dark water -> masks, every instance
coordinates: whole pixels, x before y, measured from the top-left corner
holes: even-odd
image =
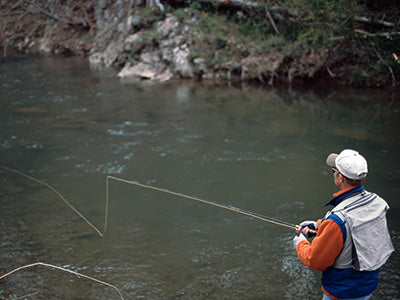
[[[85,61],[68,58],[21,58],[0,62],[0,163],[43,181],[56,189],[102,232],[104,221],[106,176],[111,175],[238,207],[293,223],[320,218],[327,209],[324,205],[336,191],[331,172],[324,162],[328,153],[346,148],[358,149],[368,160],[370,170],[365,188],[381,195],[391,206],[388,221],[396,251],[380,272],[380,284],[372,299],[400,299],[400,205],[398,200],[400,182],[399,97],[394,93],[332,89],[296,90],[243,87],[215,87],[197,84],[131,84],[119,81],[112,73],[91,70]],[[321,299],[320,273],[303,267],[292,247],[293,230],[201,203],[115,181],[109,183],[110,203],[107,232],[102,238],[54,193],[43,185],[20,175],[0,169],[1,274],[30,263],[45,262],[93,277],[119,287],[126,299]],[[0,281],[0,288],[5,294],[31,295],[28,299],[120,299],[115,290],[90,280],[41,266],[18,271]]]

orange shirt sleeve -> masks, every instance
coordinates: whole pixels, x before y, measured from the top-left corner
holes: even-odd
[[[335,260],[342,250],[343,244],[343,238],[341,230],[338,224],[332,220],[329,219],[319,224],[319,228],[316,236],[311,243],[305,240],[298,243],[296,249],[299,259],[307,266],[313,269],[323,271],[334,263]]]

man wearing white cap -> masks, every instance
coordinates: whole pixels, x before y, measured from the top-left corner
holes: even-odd
[[[379,268],[383,266],[393,251],[392,245],[386,222],[386,212],[389,208],[386,202],[377,195],[366,191],[362,184],[368,172],[367,160],[355,150],[346,149],[339,154],[330,154],[326,161],[333,171],[334,183],[339,188],[339,192],[335,193],[333,198],[327,205],[335,206],[331,211],[327,212],[323,219],[316,221],[304,221],[297,226],[298,235],[293,240],[296,251],[300,260],[310,268],[322,271],[322,288],[324,300],[335,299],[350,299],[365,300],[370,298],[372,293],[378,285],[378,276]],[[310,229],[317,230],[316,237],[310,242],[306,239],[312,236]]]

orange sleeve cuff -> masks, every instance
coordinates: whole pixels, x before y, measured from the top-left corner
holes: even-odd
[[[311,243],[305,240],[298,243],[296,249],[299,259],[307,266],[313,269],[322,271],[332,265],[339,254],[343,246],[343,239],[340,227],[332,220],[325,220],[324,222],[320,222],[318,231],[316,236]]]

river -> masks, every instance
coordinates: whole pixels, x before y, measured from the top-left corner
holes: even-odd
[[[388,223],[396,251],[380,272],[380,284],[372,299],[400,299],[400,205],[398,200],[400,183],[399,99],[394,92],[316,87],[312,89],[264,88],[246,85],[235,86],[180,82],[158,84],[125,82],[118,79],[113,71],[92,70],[85,60],[78,58],[43,57],[22,57],[0,61],[0,164],[20,173],[0,168],[1,275],[18,267],[38,262],[43,262],[92,277],[117,287],[126,299],[321,299],[320,272],[307,269],[298,259],[292,244],[294,230],[200,202],[112,179],[108,181],[109,203],[107,230],[102,238],[96,231],[103,232],[105,223],[106,179],[108,175],[236,207],[295,224],[305,220],[321,218],[328,209],[325,205],[336,191],[331,170],[324,164],[327,154],[349,148],[359,150],[368,160],[370,173],[365,183],[366,189],[378,193],[389,203]],[[39,265],[18,271],[0,280],[3,295],[15,294],[32,299],[121,299],[112,287],[56,269]],[[79,216],[54,190],[61,194],[88,222]]]

